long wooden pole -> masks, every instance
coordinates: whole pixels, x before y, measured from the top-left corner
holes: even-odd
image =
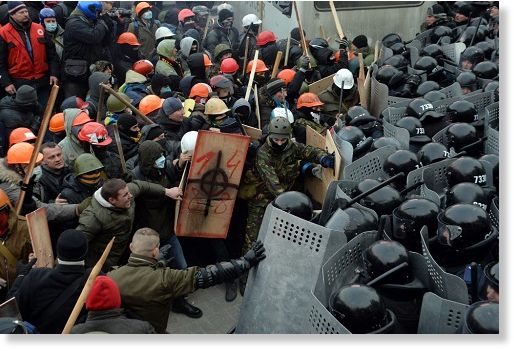
[[[278,51],[276,56],[272,72],[271,77],[271,78],[275,78],[277,75],[279,68],[281,59],[282,59],[283,52],[282,51]]]
[[[245,40],[245,49],[243,63],[243,78],[246,74],[246,67],[248,62],[249,40],[250,38],[247,36]]]
[[[57,96],[59,90],[59,86],[54,84],[52,87],[46,107],[43,115],[43,119],[40,126],[37,137],[31,157],[30,162],[25,172],[23,183],[28,184],[29,183],[39,154],[39,150],[43,142],[48,126]],[[25,190],[20,188],[20,192],[17,203],[15,209],[17,215],[19,215],[25,198]]]
[[[88,295],[93,285],[94,281],[99,273],[109,254],[114,242],[115,238],[114,236],[107,245],[102,255],[98,261],[93,268],[87,280],[77,301],[72,311],[62,332],[62,334],[69,334],[77,319],[80,313]]]
[[[379,55],[379,44],[380,44],[379,40],[376,40],[375,44],[374,53],[374,61],[375,63],[378,59]]]
[[[125,159],[122,146],[120,137],[117,123],[113,125],[114,131],[115,141],[117,148],[123,173],[126,174],[127,172],[126,162]]]
[[[287,39],[286,49],[284,62],[284,66],[287,67],[288,63],[290,48],[291,36],[289,32]]]
[[[298,25],[301,38],[301,43],[304,54],[304,55],[308,55],[307,45],[306,42],[301,21],[297,7],[296,1],[293,1],[293,6]]]
[[[357,79],[359,96],[360,96],[360,100],[362,103],[365,99],[365,91],[364,87],[365,81],[364,64],[363,57],[362,53],[358,53],[359,70],[359,74]]]
[[[335,6],[333,1],[329,1],[330,6],[331,10],[334,20],[338,34],[338,35],[341,40],[344,36],[344,33],[339,20]]]
[[[101,86],[100,88],[99,99],[99,103],[97,111],[96,122],[101,123],[102,118],[105,118],[105,91]]]
[[[155,123],[142,113],[128,101],[121,96],[109,86],[105,84],[101,83],[99,84],[108,92],[115,97],[124,104],[147,124],[152,124]]]
[[[256,110],[256,114],[258,125],[258,129],[262,130],[261,125],[261,120],[259,103],[258,96],[258,89],[256,84],[254,87],[254,93]]]
[[[249,101],[250,93],[251,91],[254,78],[256,69],[259,50],[255,50],[254,58],[253,60],[252,67],[249,79],[246,90],[245,96],[245,100],[248,101]]]

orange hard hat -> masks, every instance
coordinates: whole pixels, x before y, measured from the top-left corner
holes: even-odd
[[[154,66],[151,61],[144,59],[143,60],[139,60],[134,63],[131,69],[138,73],[146,76],[154,71]]]
[[[150,9],[151,7],[151,5],[149,3],[145,2],[140,2],[135,8],[136,15],[138,15],[139,16],[142,10],[146,9]]]
[[[0,210],[3,210],[5,207],[6,206],[12,207],[12,205],[9,198],[5,192],[4,190],[0,189]]]
[[[269,71],[264,62],[263,60],[257,59],[256,68],[256,73],[259,73]],[[253,60],[251,60],[247,65],[246,69],[246,73],[250,73],[252,68],[253,62]]]
[[[34,145],[26,142],[22,142],[15,144],[8,149],[7,154],[7,162],[9,165],[16,164],[29,164],[32,154],[34,150]],[[38,153],[36,162],[40,162],[43,158],[43,153]]]
[[[191,10],[187,8],[183,9],[178,13],[178,19],[180,22],[184,22],[185,19],[189,17],[194,17],[195,15],[195,13]]]
[[[292,69],[283,69],[278,73],[277,78],[278,78],[284,81],[286,85],[287,85],[292,82],[293,79],[296,73],[296,71]]]
[[[128,32],[124,32],[118,37],[117,42],[119,44],[127,44],[133,46],[138,46],[142,45],[138,42],[138,40],[134,33]]]
[[[49,122],[49,130],[54,133],[56,133],[61,132],[65,130],[64,123],[64,114],[61,112],[52,116]]]
[[[239,67],[238,63],[237,62],[234,58],[226,58],[221,61],[220,69],[221,73],[226,74],[232,74],[238,71]]]
[[[112,142],[112,138],[108,134],[107,130],[103,124],[96,122],[89,122],[84,125],[79,132],[77,137],[81,141],[87,142],[92,145],[100,146],[104,146],[108,145]]]
[[[256,38],[256,45],[261,46],[265,45],[272,42],[275,42],[277,39],[274,33],[270,31],[264,31],[260,33],[259,33]]]
[[[210,93],[212,93],[212,89],[211,88],[208,84],[204,83],[198,83],[192,86],[189,96],[189,98],[194,98],[199,97],[204,98],[208,98]]]
[[[15,144],[22,142],[27,142],[32,140],[36,140],[36,138],[37,138],[29,128],[21,127],[14,129],[11,133],[9,137],[9,147],[10,147]]]
[[[92,121],[92,120],[86,112],[82,111],[73,119],[72,126],[73,127],[85,124],[86,123]]]
[[[308,107],[321,106],[325,104],[319,99],[319,98],[316,94],[308,92],[304,93],[298,98],[297,103],[297,107],[298,109],[302,107]]]
[[[163,99],[156,95],[148,95],[141,99],[141,100],[139,104],[139,110],[145,115],[147,115],[161,108],[163,103]]]
[[[211,66],[213,65],[208,55],[207,54],[203,54],[204,62],[204,66],[207,67]]]

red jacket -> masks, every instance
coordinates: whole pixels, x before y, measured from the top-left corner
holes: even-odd
[[[11,78],[24,79],[30,80],[43,78],[49,72],[49,66],[47,62],[46,47],[46,42],[44,29],[40,24],[32,23],[30,29],[29,35],[33,52],[33,61],[30,57],[25,45],[24,38],[23,40],[19,33],[10,22],[0,29],[0,35],[8,46],[8,73]]]

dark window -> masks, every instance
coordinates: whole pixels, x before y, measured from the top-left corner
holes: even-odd
[[[336,10],[358,10],[367,9],[390,8],[413,7],[420,6],[424,1],[334,1],[334,3]],[[330,6],[328,1],[314,1],[314,5],[315,9],[321,12],[326,11],[331,11]]]

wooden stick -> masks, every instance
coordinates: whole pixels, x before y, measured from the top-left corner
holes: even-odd
[[[271,78],[275,78],[277,75],[279,68],[281,59],[282,59],[283,52],[282,51],[278,51],[276,56],[272,72],[271,77]]]
[[[287,67],[288,63],[290,48],[290,46],[291,36],[289,32],[287,39],[286,48],[284,63],[284,66]]]
[[[339,20],[335,6],[333,1],[329,1],[330,6],[331,10],[334,20],[338,34],[338,35],[341,40],[344,36],[344,33]]]
[[[201,44],[202,48],[204,45],[205,41],[209,27],[209,23],[211,19],[211,15],[209,13],[207,20]]]
[[[259,108],[258,92],[257,85],[255,85],[254,88],[254,94],[256,110],[256,114],[258,123],[258,129],[262,130],[261,125],[260,106]]]
[[[46,107],[43,115],[43,119],[40,126],[37,137],[31,157],[30,162],[25,173],[23,184],[29,184],[39,153],[39,150],[43,142],[48,126],[57,96],[59,90],[59,86],[54,84],[52,87]],[[15,210],[17,215],[19,215],[25,198],[25,191],[20,187],[20,193],[16,205]]]
[[[358,90],[360,98],[361,104],[365,99],[365,94],[364,85],[365,81],[364,66],[363,57],[362,53],[358,53],[359,70],[359,74],[357,80],[358,86]]]
[[[359,71],[359,73],[358,78],[363,80],[365,79],[364,66],[363,57],[362,53],[358,53]]]
[[[119,94],[106,84],[100,83],[101,86],[108,92],[115,97],[124,104],[147,124],[152,124],[155,123],[142,113],[128,101],[121,96]]]
[[[186,161],[181,179],[179,184],[178,187],[184,191],[185,191],[186,183],[189,171],[190,165],[190,161]],[[177,225],[180,212],[180,209],[182,200],[176,200],[175,206],[174,221],[174,229],[176,233],[176,231]]]
[[[120,137],[117,123],[113,124],[115,141],[119,155],[120,161],[122,168],[122,170],[124,174],[128,173],[127,170],[125,158],[123,152],[121,141]]]
[[[62,334],[69,334],[77,319],[80,313],[88,295],[93,285],[94,281],[99,273],[109,254],[114,242],[115,238],[114,236],[107,245],[102,255],[98,261],[93,268],[75,305],[72,311],[62,332]]]
[[[99,103],[97,111],[96,122],[101,123],[102,117],[105,118],[105,94],[105,90],[101,88],[100,87],[99,99]]]
[[[297,7],[296,1],[293,1],[293,5],[298,25],[301,38],[301,43],[304,54],[305,55],[307,56],[308,54],[307,46],[305,38],[303,31],[303,27],[301,21]]]
[[[259,50],[255,50],[254,58],[253,60],[252,67],[248,83],[246,90],[245,96],[245,100],[248,101],[249,101],[250,94],[252,87],[253,82],[255,74]],[[245,70],[246,72],[246,67]]]
[[[375,63],[378,59],[379,55],[379,45],[380,43],[378,39],[375,43],[374,54],[374,61]]]
[[[245,49],[243,65],[243,78],[246,73],[246,68],[248,59],[249,43],[249,39],[250,39],[247,35],[245,45]]]

